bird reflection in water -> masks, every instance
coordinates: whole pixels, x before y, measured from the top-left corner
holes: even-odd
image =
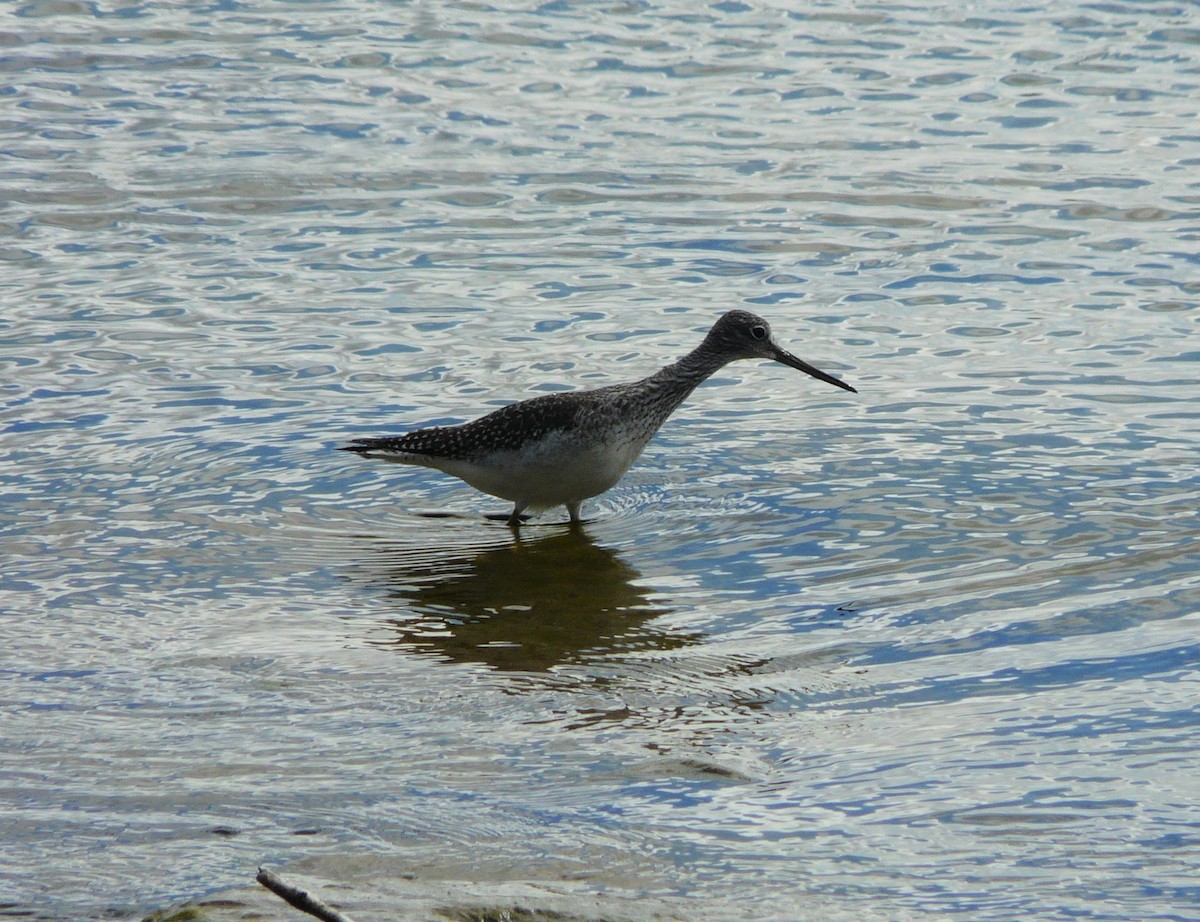
[[[639,574],[612,550],[595,544],[582,528],[576,527],[531,541],[527,533],[503,544],[482,549],[394,549],[372,567],[372,581],[382,582],[402,614],[387,620],[390,637],[370,641],[410,652],[433,654],[452,661],[485,664],[495,669],[541,672],[560,664],[585,662],[616,652],[677,649],[702,640],[703,634],[676,632],[651,626],[649,622],[669,610],[654,603],[647,591],[637,585]]]

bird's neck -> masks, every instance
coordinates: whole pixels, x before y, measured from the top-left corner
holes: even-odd
[[[649,389],[657,394],[665,412],[664,418],[682,403],[696,387],[727,364],[728,360],[713,349],[707,347],[707,343],[703,343],[697,348],[674,363],[666,366],[645,381]]]

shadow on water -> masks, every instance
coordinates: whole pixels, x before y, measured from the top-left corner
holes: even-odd
[[[368,642],[406,652],[435,655],[451,661],[483,664],[498,670],[543,672],[561,664],[586,662],[614,652],[675,650],[700,641],[704,635],[657,629],[648,623],[671,610],[655,602],[649,592],[637,584],[641,575],[613,550],[596,544],[583,528],[570,528],[531,538],[529,528],[504,543],[483,548],[387,546],[376,549],[371,559],[362,563],[358,575],[383,588],[395,611],[386,619],[387,635]]]

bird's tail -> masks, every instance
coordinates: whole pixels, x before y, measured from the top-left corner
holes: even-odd
[[[353,439],[349,444],[337,446],[337,450],[352,452],[364,457],[376,458],[384,460],[402,461],[412,458],[413,452],[408,448],[402,446],[402,439],[395,437],[383,437],[381,438],[361,438]]]

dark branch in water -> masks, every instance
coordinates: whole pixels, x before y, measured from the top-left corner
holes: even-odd
[[[329,906],[321,900],[304,890],[288,884],[267,868],[259,868],[256,878],[257,882],[274,893],[295,908],[325,922],[354,922],[349,917]]]

